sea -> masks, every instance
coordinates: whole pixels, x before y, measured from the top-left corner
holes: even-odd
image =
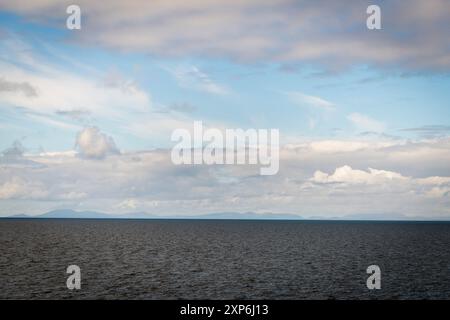
[[[317,221],[209,220],[35,219],[21,218],[17,219],[0,219],[0,299],[294,299],[450,299],[450,222]],[[80,289],[67,289],[67,279],[72,275],[66,271],[69,265],[78,265],[80,272]],[[380,289],[369,289],[366,282],[371,275],[366,269],[373,265],[379,266]]]

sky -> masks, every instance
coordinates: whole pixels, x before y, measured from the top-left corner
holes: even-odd
[[[298,0],[178,1],[75,1],[81,9],[81,30],[66,29],[67,7],[74,1],[38,0],[0,0],[0,216],[25,213],[33,215],[56,209],[93,210],[114,214],[137,212],[162,215],[194,215],[218,212],[290,213],[309,218],[450,219],[450,3],[444,0],[378,1],[302,1]],[[274,176],[260,176],[255,165],[174,165],[170,158],[172,132],[178,128],[192,129],[194,121],[202,121],[208,128],[275,128],[280,130],[280,171]],[[382,30],[369,30],[366,26],[368,4],[377,4],[381,9]]]

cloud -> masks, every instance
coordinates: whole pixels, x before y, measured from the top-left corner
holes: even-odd
[[[445,186],[447,187],[434,187],[430,190],[426,192],[426,196],[430,198],[440,198],[446,196],[448,196],[450,193],[450,186]]]
[[[347,118],[358,130],[368,132],[373,132],[380,133],[386,130],[386,125],[383,123],[379,121],[373,119],[366,115],[365,115],[358,113],[353,113],[349,115],[348,114]]]
[[[409,179],[396,172],[382,170],[378,170],[370,168],[366,171],[352,169],[350,166],[343,166],[336,169],[334,173],[330,175],[321,171],[316,171],[311,181],[318,183],[334,183],[357,184],[371,184],[390,183],[394,180],[401,180],[403,181]]]
[[[415,133],[423,137],[447,136],[450,132],[450,126],[446,125],[425,125],[425,126],[410,128],[401,129],[401,131]]]
[[[16,82],[4,80],[3,78],[0,78],[0,92],[7,93],[15,93],[19,92],[27,97],[35,97],[37,96],[37,92],[35,88],[33,86],[26,82]]]
[[[321,140],[319,141],[313,141],[308,143],[308,147],[315,152],[327,154],[344,153],[359,151],[367,149],[377,149],[389,147],[397,144],[396,142],[387,140],[388,141],[372,141],[344,140]]]
[[[117,148],[113,139],[105,134],[100,132],[99,128],[93,127],[88,127],[78,133],[76,141],[76,146],[80,153],[80,155],[86,158],[101,159],[111,154],[117,154],[120,152]]]
[[[438,198],[447,197],[450,193],[450,177],[436,177],[418,178],[406,177],[396,172],[382,170],[378,170],[370,168],[366,171],[354,169],[347,165],[335,169],[334,174],[328,174],[319,170],[315,172],[310,181],[316,184],[339,184],[340,187],[344,187],[349,190],[354,186],[360,188],[359,194],[367,185],[376,187],[365,192],[372,194],[375,198],[379,194],[390,192],[398,195],[399,193],[408,194],[412,197]]]
[[[15,199],[30,199],[37,200],[46,198],[48,195],[44,185],[38,182],[32,182],[26,181],[19,177],[11,177],[10,180],[3,183],[0,182],[0,200]]]
[[[450,3],[445,0],[410,0],[406,6],[404,1],[396,0],[380,3],[382,18],[382,30],[367,30],[366,25],[366,9],[373,1],[348,0],[345,6],[331,0],[306,1],[290,0],[252,0],[228,1],[224,0],[207,2],[199,0],[186,1],[178,0],[171,1],[111,0],[106,6],[102,3],[85,0],[80,0],[76,3],[81,6],[83,14],[83,32],[67,34],[76,41],[127,51],[135,51],[164,56],[183,56],[224,57],[243,62],[267,61],[286,63],[299,62],[316,64],[328,69],[338,69],[356,64],[374,65],[386,68],[398,68],[439,72],[450,71],[449,25]],[[46,23],[52,22],[57,26],[64,27],[65,9],[72,2],[55,0],[10,0],[2,2],[2,9]]]
[[[16,159],[21,158],[25,150],[24,146],[22,144],[19,140],[17,140],[13,142],[12,146],[6,149],[2,152],[2,157],[5,159]]]
[[[81,128],[79,125],[75,125],[64,121],[55,120],[52,116],[46,114],[42,114],[27,112],[29,113],[25,113],[26,117],[34,121],[46,125],[44,126],[49,126],[57,128],[64,130],[69,130],[73,131],[78,130]]]
[[[206,92],[213,94],[223,95],[229,93],[228,89],[221,85],[215,82],[205,73],[195,66],[191,66],[187,67],[179,67],[174,70],[168,70],[173,74],[177,80],[179,85],[184,88],[190,88]]]
[[[0,179],[3,200],[0,215],[24,212],[37,213],[57,208],[68,208],[117,213],[136,211],[165,215],[192,214],[229,211],[279,212],[296,214],[306,217],[340,217],[353,214],[366,215],[377,213],[387,218],[399,213],[412,217],[450,217],[450,199],[448,191],[450,187],[450,141],[443,139],[412,142],[406,141],[367,141],[356,148],[356,141],[335,141],[334,145],[342,147],[344,151],[337,148],[329,149],[324,157],[325,144],[317,148],[317,141],[306,141],[300,144],[282,147],[280,151],[280,171],[276,176],[263,177],[258,174],[259,166],[176,166],[170,160],[170,149],[162,149],[133,152],[123,152],[118,156],[106,156],[100,161],[87,161],[71,152],[28,154],[21,155],[27,160],[39,164],[39,167],[2,164]],[[97,129],[90,129],[88,134],[90,138],[95,136],[102,146],[93,150],[105,150],[109,139]],[[96,157],[104,151],[93,151]]]
[[[28,167],[39,167],[39,164],[24,157],[25,148],[22,144],[20,140],[15,140],[12,144],[12,146],[6,149],[1,152],[0,161],[0,166],[7,166]]]
[[[118,204],[117,207],[123,209],[129,210],[133,210],[137,208],[137,203],[136,199],[125,199],[125,200]]]
[[[176,128],[192,126],[192,121],[189,116],[189,112],[158,112],[158,108],[165,109],[160,106],[154,107],[150,93],[142,89],[134,79],[125,77],[115,71],[106,73],[86,68],[88,73],[79,73],[79,68],[77,64],[72,65],[70,61],[65,59],[65,67],[54,63],[53,54],[41,54],[29,46],[27,41],[15,34],[9,34],[0,39],[0,55],[4,54],[5,58],[0,60],[0,70],[9,80],[17,83],[22,82],[32,83],[39,93],[37,97],[29,97],[17,92],[4,93],[0,95],[0,104],[4,108],[21,114],[22,119],[29,120],[36,126],[45,129],[50,127],[66,131],[78,131],[86,126],[92,126],[107,127],[116,137],[132,139],[145,139],[146,143],[161,145],[169,143],[171,132]],[[190,111],[189,107],[184,106],[184,111]],[[214,86],[208,88],[214,91]],[[181,106],[177,111],[183,111]],[[208,82],[204,80],[206,87]]]
[[[308,95],[305,94],[300,92],[287,92],[288,97],[294,102],[300,105],[301,106],[308,106],[320,109],[327,110],[331,110],[335,108],[334,104],[322,98],[316,96]]]
[[[185,102],[183,103],[176,103],[169,105],[168,109],[172,111],[184,113],[192,113],[196,111],[198,109],[193,105]]]
[[[417,179],[420,184],[427,185],[439,185],[450,184],[450,177],[443,177],[436,176],[432,177],[429,177],[421,179]]]
[[[0,68],[4,77],[8,79],[8,87],[17,89],[0,95],[0,103],[6,106],[19,107],[31,112],[50,115],[58,114],[62,115],[80,111],[96,117],[113,118],[118,116],[125,107],[128,112],[142,112],[150,109],[152,104],[150,95],[139,87],[133,80],[125,80],[111,73],[105,74],[99,71],[79,72],[79,67],[65,60],[63,65],[57,63],[60,57],[52,53],[53,48],[51,44],[42,44],[47,50],[35,50],[30,41],[14,33],[9,33],[0,39],[1,52],[6,58],[0,60]],[[40,93],[37,95],[25,95],[17,90],[26,88],[31,84],[34,91]],[[0,86],[6,82],[2,79]]]
[[[81,122],[85,122],[91,114],[89,111],[82,109],[73,109],[71,110],[57,110],[55,113],[55,114],[70,118],[70,119]]]

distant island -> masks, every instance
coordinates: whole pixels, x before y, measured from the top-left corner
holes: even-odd
[[[33,215],[21,214],[9,216],[3,218],[64,218],[73,219],[77,218],[82,219],[197,219],[238,220],[297,220],[304,219],[300,216],[292,214],[262,213],[247,212],[245,213],[230,212],[214,213],[199,215],[178,215],[164,216],[154,215],[143,212],[137,212],[121,214],[114,214],[92,211],[77,211],[69,209],[61,209],[59,210],[55,210],[39,215]]]
[[[424,218],[391,213],[389,215],[377,213],[367,214],[356,214],[337,216],[321,216],[307,217],[294,214],[284,213],[276,213],[268,212],[264,213],[246,212],[242,213],[236,212],[223,212],[192,215],[161,215],[151,214],[144,212],[135,212],[120,214],[116,214],[93,211],[78,211],[70,209],[59,209],[36,215],[22,214],[18,214],[9,216],[1,217],[0,218],[12,218],[17,219],[22,218],[43,219],[47,218],[62,219],[193,219],[216,220],[334,220],[357,221],[450,221],[450,219],[445,219],[441,217],[430,217],[427,219]]]

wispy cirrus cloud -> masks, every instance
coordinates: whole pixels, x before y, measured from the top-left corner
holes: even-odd
[[[189,117],[189,112],[180,112],[160,113],[158,109],[171,109],[162,105],[155,106],[149,90],[144,90],[133,78],[128,78],[117,72],[103,72],[99,70],[79,73],[77,67],[72,68],[55,63],[46,55],[37,50],[33,50],[26,40],[17,34],[9,33],[0,39],[0,44],[5,44],[2,48],[1,53],[7,55],[9,59],[0,59],[1,76],[0,80],[0,104],[4,111],[15,113],[14,121],[25,122],[35,127],[55,128],[60,130],[78,132],[85,126],[108,125],[115,132],[119,132],[123,136],[156,141],[160,143],[167,143],[170,139],[170,132],[175,128],[191,126],[192,122]],[[222,88],[216,84],[198,70],[193,70],[193,74],[197,76],[197,82],[193,81],[203,89],[221,93]],[[30,94],[35,92],[39,94]]]
[[[444,136],[449,134],[450,132],[450,126],[448,125],[424,125],[424,126],[409,128],[401,129],[401,131],[406,132],[414,133],[424,137],[429,137]]]
[[[347,116],[347,118],[358,130],[366,132],[373,132],[380,133],[386,130],[386,125],[382,122],[376,120],[366,115],[358,113],[352,113]]]
[[[223,95],[229,93],[229,89],[211,79],[209,75],[202,71],[197,67],[193,65],[189,66],[180,66],[176,68],[172,69],[167,69],[176,79],[180,87],[192,89],[201,91],[213,94]]]
[[[335,104],[318,96],[308,95],[304,93],[296,91],[289,91],[291,92],[286,92],[286,94],[289,98],[290,100],[299,105],[305,107],[311,107],[320,109],[325,110],[331,110],[335,109]]]

